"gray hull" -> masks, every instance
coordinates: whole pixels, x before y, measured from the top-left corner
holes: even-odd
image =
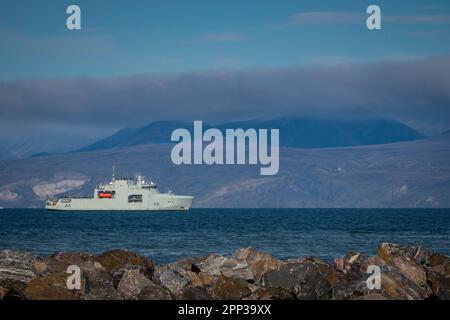
[[[172,193],[160,193],[155,184],[151,183],[146,183],[140,176],[136,183],[128,179],[113,179],[110,183],[99,185],[95,190],[92,198],[87,198],[67,197],[54,200],[47,200],[45,207],[48,210],[73,211],[149,211],[172,210],[189,210],[192,204],[193,198],[192,196],[177,195]]]

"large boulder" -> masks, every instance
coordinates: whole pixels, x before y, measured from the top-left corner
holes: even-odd
[[[3,299],[6,295],[8,293],[8,289],[4,288],[5,287],[0,286],[0,300],[4,300]]]
[[[82,290],[69,290],[67,287],[67,274],[61,273],[54,273],[42,277],[36,278],[29,282],[25,289],[24,288],[23,293],[28,299],[35,300],[75,300],[82,299]],[[84,282],[83,285],[84,288]]]
[[[239,300],[249,296],[252,292],[249,287],[249,283],[242,279],[224,276],[225,275],[221,275],[214,280],[212,286],[210,290],[212,298],[219,300]]]
[[[182,294],[184,288],[191,283],[191,279],[185,270],[180,267],[174,266],[164,265],[156,267],[153,277],[154,282],[159,285],[166,288],[170,291],[172,295],[176,297]]]
[[[432,253],[427,259],[425,263],[428,283],[430,284],[433,295],[435,298],[445,300],[450,300],[450,258],[444,255],[437,253]]]
[[[86,280],[85,283],[84,288],[81,295],[82,299],[87,300],[118,300],[123,298],[119,293],[114,287],[112,283],[110,275],[107,273],[103,272],[96,274],[85,274],[84,276]]]
[[[142,291],[145,287],[153,286],[153,282],[142,274],[139,270],[128,270],[122,276],[117,289],[119,293],[123,298],[128,299],[137,299],[138,296]]]
[[[405,274],[394,265],[388,263],[379,257],[365,257],[359,254],[349,253],[345,260],[344,272],[338,275],[338,282],[334,287],[332,291],[332,298],[337,300],[356,299],[378,299],[380,298],[398,300],[420,300],[428,297],[428,291],[426,286],[421,286],[422,282],[413,280],[417,280],[414,273]],[[378,266],[380,269],[380,288],[369,288],[367,281],[371,274],[367,273],[370,266]],[[389,261],[392,263],[399,257],[395,257]],[[408,263],[413,261],[407,258]],[[418,265],[413,264],[415,268]]]
[[[215,254],[211,254],[196,265],[200,271],[207,274],[212,277],[217,277],[223,275],[229,277],[240,279],[251,282],[255,282],[255,275],[251,269],[246,261],[242,260],[238,260],[233,258],[229,258],[219,255]]]
[[[2,250],[4,251],[0,251],[0,285],[6,289],[10,289],[19,290],[23,288],[29,282],[36,277],[36,270],[34,269],[34,265],[37,260],[36,256],[26,252],[6,250]]]
[[[210,300],[211,298],[210,294],[207,291],[204,287],[194,286],[189,285],[189,286],[183,288],[182,291],[177,297],[178,300]]]
[[[404,257],[408,258],[417,264],[420,265],[424,264],[426,260],[429,255],[429,251],[425,248],[420,246],[411,246],[398,244],[390,243],[385,242],[380,245],[378,249],[378,256],[383,260],[390,263],[397,257]]]
[[[140,291],[138,295],[137,294],[137,299],[142,300],[172,300],[173,296],[172,295],[168,289],[156,284],[152,282],[142,289]]]
[[[336,280],[336,276],[333,268],[325,263],[315,259],[306,258],[295,262],[291,262],[281,265],[280,269],[267,272],[263,278],[263,283],[264,287],[284,288],[293,293],[297,299],[315,300],[318,299],[327,299],[331,297],[331,290]]]
[[[27,285],[23,292],[28,299],[39,300],[93,299],[119,299],[120,297],[114,288],[110,279],[110,275],[102,265],[94,260],[95,256],[87,253],[75,253],[59,252],[44,259],[39,266],[40,270],[38,276]],[[68,279],[72,274],[68,272],[68,268],[72,266],[80,268],[80,279],[81,289],[75,289],[69,288],[67,283]]]
[[[252,247],[240,249],[233,254],[233,258],[239,261],[244,261],[248,266],[253,273],[255,277],[255,282],[259,283],[266,272],[273,270],[279,269],[283,262],[264,252],[259,251]]]
[[[60,272],[65,273],[68,267],[72,265],[77,266],[81,268],[88,269],[95,268],[94,261],[95,255],[87,253],[79,252],[58,252],[45,258],[41,266],[40,265],[41,270],[40,274],[44,276],[50,274]]]
[[[295,300],[295,295],[288,290],[283,288],[278,288],[271,287],[267,288],[261,288],[249,296],[243,299],[248,300]]]
[[[105,268],[108,273],[116,269],[126,265],[132,265],[141,266],[146,269],[147,274],[151,275],[155,266],[155,263],[143,256],[124,250],[116,249],[101,254],[95,257],[95,261],[101,264]]]
[[[386,264],[381,267],[381,286],[383,295],[389,299],[398,300],[422,300],[428,297],[429,295],[427,288],[424,288],[418,285],[409,279],[401,272],[393,266]]]
[[[382,260],[398,269],[405,277],[421,288],[426,289],[427,285],[426,273],[423,266],[429,256],[429,252],[425,248],[418,246],[410,246],[388,243],[383,243],[379,246],[378,255]]]
[[[154,273],[154,269],[150,269],[145,266],[139,265],[125,264],[113,270],[109,273],[110,275],[111,281],[114,288],[117,289],[120,282],[125,273],[132,270],[136,271],[144,275],[147,279],[152,279],[153,273]]]
[[[35,265],[34,269],[38,269],[38,277],[29,283],[24,290],[25,296],[30,299],[44,300],[51,299],[119,299],[121,298],[113,286],[110,274],[103,265],[95,260],[96,256],[88,253],[59,252],[47,257]],[[68,279],[71,274],[67,273],[70,266],[75,266],[80,268],[80,277],[81,289],[69,289],[67,283]]]
[[[337,300],[369,299],[373,296],[381,296],[381,289],[369,289],[366,281],[370,275],[367,271],[369,265],[380,265],[385,264],[382,260],[377,257],[373,258],[366,258],[361,254],[357,252],[350,252],[342,259],[341,266],[337,275],[337,282],[332,290],[332,299]]]

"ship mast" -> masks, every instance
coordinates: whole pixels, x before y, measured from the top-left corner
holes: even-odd
[[[115,167],[113,164],[112,171],[112,181],[115,181]]]

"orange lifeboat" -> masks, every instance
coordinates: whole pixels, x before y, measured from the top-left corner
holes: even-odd
[[[101,192],[98,194],[99,198],[105,198],[112,199],[112,195],[111,193],[107,193]]]

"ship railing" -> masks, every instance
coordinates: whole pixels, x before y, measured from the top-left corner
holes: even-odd
[[[61,199],[65,199],[69,198],[74,199],[89,199],[93,197],[81,196],[62,196]]]

